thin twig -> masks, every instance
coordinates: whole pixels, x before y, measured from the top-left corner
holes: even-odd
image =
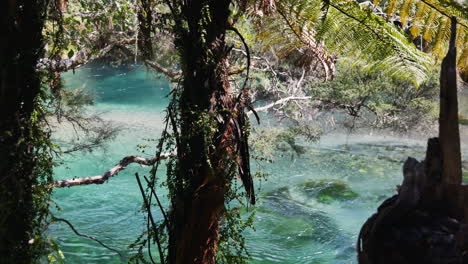
[[[79,233],[71,223],[67,220],[66,219],[53,217],[53,221],[60,221],[66,223],[72,230],[76,235],[90,239],[95,241],[101,245],[102,246],[108,249],[117,253],[120,257],[124,258],[128,258],[128,256],[126,256],[119,252],[119,251],[108,246],[96,238],[95,237],[84,234]]]
[[[244,46],[246,54],[247,60],[247,70],[245,79],[242,88],[241,86],[241,91],[238,97],[238,101],[239,101],[241,96],[242,96],[243,92],[246,87],[250,74],[251,61],[251,57],[249,48],[244,38],[240,32],[234,27],[229,27],[228,29],[236,33],[240,39]]]
[[[140,189],[144,202],[146,209],[147,207],[148,216],[150,220],[152,225],[155,238],[158,248],[161,264],[164,264],[164,256],[158,234],[157,227],[155,223],[154,219],[152,215],[150,205],[149,205],[145,195],[145,193],[140,180],[138,173],[135,173],[135,176]],[[150,243],[150,241],[147,242]]]
[[[168,223],[168,218],[164,209],[163,208],[161,203],[155,191],[154,192],[154,187],[152,183],[148,180],[146,176],[143,176],[148,185],[151,190],[152,193],[156,199],[157,202],[161,212],[163,215],[165,222],[165,227],[169,229]]]

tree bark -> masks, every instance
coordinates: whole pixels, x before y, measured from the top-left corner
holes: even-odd
[[[171,203],[172,210],[169,215],[169,240],[168,263],[173,264],[214,264],[219,237],[219,223],[224,211],[225,193],[232,167],[229,162],[232,161],[232,136],[231,123],[228,116],[236,111],[227,78],[226,60],[229,50],[225,42],[225,36],[228,26],[230,0],[203,1],[191,0],[181,4],[177,23],[184,22],[187,26],[176,26],[176,46],[181,52],[182,81],[180,97],[178,99],[177,124],[176,133],[180,133],[177,142],[178,155],[174,193]]]
[[[47,0],[12,0],[8,1],[1,1],[0,6],[0,69],[0,263],[31,263],[33,257],[29,241],[32,237],[34,214],[32,191],[32,186],[36,181],[34,173],[35,166],[34,147],[32,140],[33,132],[30,125],[32,112],[34,111],[35,101],[40,89],[40,80],[35,69],[38,60],[42,54],[42,30]]]
[[[457,184],[461,184],[462,180],[461,160],[460,137],[459,133],[458,112],[457,85],[456,57],[456,47],[455,43],[456,37],[456,19],[452,18],[450,43],[448,52],[446,56],[442,61],[440,81],[440,105],[439,128],[439,137],[441,144],[443,156],[443,178],[445,183]]]

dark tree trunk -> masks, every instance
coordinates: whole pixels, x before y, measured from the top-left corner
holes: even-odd
[[[177,23],[187,23],[186,27],[176,27],[176,45],[181,52],[182,80],[181,93],[178,104],[179,124],[179,134],[177,145],[178,160],[177,165],[175,194],[172,203],[169,237],[169,254],[168,259],[170,264],[185,264],[189,263],[200,264],[214,264],[219,235],[219,223],[224,211],[225,193],[229,174],[231,169],[227,161],[229,157],[230,136],[226,117],[220,114],[221,110],[235,111],[226,76],[226,60],[228,52],[225,41],[225,36],[228,25],[230,0],[202,1],[193,0],[181,5],[181,14]]]
[[[461,159],[460,141],[458,115],[457,84],[457,80],[456,59],[457,61],[455,39],[456,41],[456,22],[455,18],[452,18],[451,35],[449,51],[446,56],[442,61],[440,81],[440,106],[439,129],[439,137],[441,144],[443,156],[443,178],[446,183],[455,184],[461,184],[462,180]]]
[[[42,30],[45,10],[48,0],[7,0],[0,3],[0,125],[0,263],[31,263],[32,256],[29,242],[32,238],[32,224],[34,216],[32,190],[32,185],[35,181],[34,170],[35,163],[34,159],[30,125],[35,100],[40,88],[40,81],[35,70],[38,59],[42,54]]]

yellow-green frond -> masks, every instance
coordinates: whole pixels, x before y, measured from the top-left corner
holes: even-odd
[[[400,5],[400,0],[388,0],[387,6],[386,9],[387,19],[390,19],[394,14],[397,9]]]
[[[437,58],[440,58],[444,56],[446,52],[446,44],[449,37],[451,22],[448,18],[444,17],[443,16],[440,20],[438,30],[435,39],[435,43],[431,51],[431,53],[435,54]]]
[[[434,33],[438,27],[438,24],[434,24],[435,19],[436,17],[437,11],[433,9],[432,8],[424,24],[423,31],[423,39],[427,41],[431,40],[434,34]]]
[[[410,30],[412,37],[415,38],[420,35],[422,29],[424,25],[425,17],[426,17],[429,10],[429,7],[424,3],[420,1],[420,2],[417,3],[416,8],[416,12],[411,25]]]
[[[403,28],[406,28],[408,21],[409,18],[412,14],[413,9],[415,2],[415,0],[406,0],[405,2],[404,0],[400,10],[400,19]]]
[[[464,45],[462,45],[462,47],[459,53],[459,58],[457,64],[457,66],[464,81],[468,82],[468,35],[465,30],[465,33],[462,39],[463,39]]]

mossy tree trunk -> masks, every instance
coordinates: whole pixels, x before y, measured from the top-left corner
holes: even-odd
[[[176,114],[178,119],[176,123],[177,160],[174,178],[172,209],[170,214],[169,243],[169,252],[168,259],[170,264],[202,263],[207,264],[214,264],[219,237],[220,220],[224,212],[225,194],[233,169],[237,167],[232,138],[232,117],[237,111],[227,78],[227,58],[229,51],[225,41],[225,36],[229,26],[228,22],[231,0],[202,1],[198,0],[174,1],[175,19],[176,46],[180,53],[180,63],[182,70],[181,86],[179,90]]]
[[[33,132],[30,126],[35,101],[40,89],[40,80],[35,70],[38,59],[42,54],[42,30],[47,0],[9,0],[0,2],[0,144],[0,263],[31,263],[32,259],[31,246],[29,242],[32,238],[32,225],[34,217],[32,186],[35,181],[34,168],[35,168],[34,147],[31,139]]]

